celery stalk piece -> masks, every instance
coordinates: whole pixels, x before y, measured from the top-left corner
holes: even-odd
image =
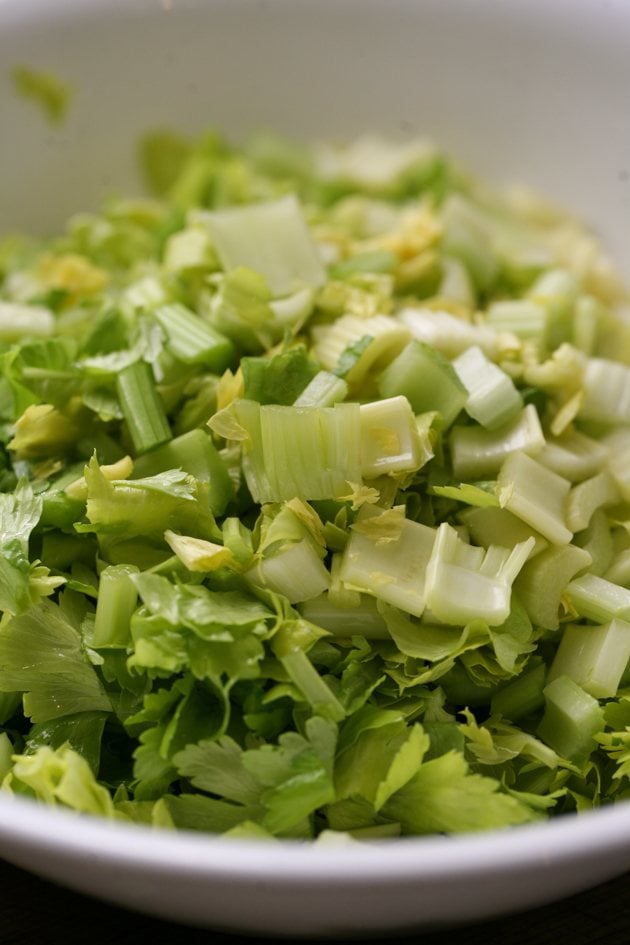
[[[388,518],[391,514],[367,505],[361,511],[344,550],[340,571],[341,580],[353,588],[372,595],[416,616],[421,616],[425,607],[424,585],[426,568],[430,558],[436,533],[434,529],[401,517],[394,527],[399,533],[392,537],[387,535],[385,529]]]
[[[153,315],[167,337],[168,346],[174,356],[184,363],[204,365],[210,371],[219,374],[234,362],[235,348],[231,341],[184,306],[180,304],[171,304],[158,307],[154,310]]]
[[[409,330],[397,319],[386,315],[380,315],[364,318],[351,314],[345,314],[329,325],[317,325],[312,328],[313,353],[324,369],[342,375],[351,389],[359,387],[369,373],[375,372],[392,361],[410,340]],[[354,353],[345,369],[344,362],[350,353]]]
[[[533,537],[510,549],[492,545],[487,550],[467,544],[459,536],[454,528],[446,522],[439,526],[426,572],[426,605],[438,619],[451,624],[463,624],[478,618],[484,620],[491,626],[497,626],[505,622],[510,612],[512,583],[530,554],[534,544]]]
[[[475,290],[467,269],[459,259],[446,255],[442,258],[442,274],[436,293],[437,297],[452,302],[456,302],[470,309],[474,309],[476,302]],[[423,339],[430,343],[430,339]]]
[[[482,290],[489,289],[498,274],[498,261],[494,251],[489,233],[489,224],[484,215],[474,203],[463,196],[456,193],[448,197],[442,210],[442,223],[444,228],[442,247],[448,255],[458,258],[466,267],[477,287]]]
[[[454,426],[450,432],[449,444],[455,477],[468,481],[496,475],[507,457],[519,451],[534,456],[542,450],[545,441],[538,414],[534,405],[528,404],[514,420],[497,429],[487,430],[479,426]]]
[[[465,526],[473,542],[486,548],[493,544],[505,547],[511,547],[533,536],[535,542],[530,553],[530,559],[548,547],[548,541],[524,522],[506,509],[495,507],[478,507],[466,509],[459,513],[458,518]]]
[[[304,406],[329,407],[344,400],[348,393],[348,385],[345,380],[330,372],[321,369],[311,380],[294,402],[294,406]]]
[[[505,461],[500,469],[497,481],[497,493],[501,506],[507,509],[529,524],[552,542],[561,545],[568,544],[573,536],[566,523],[566,504],[571,485],[567,480],[552,472],[524,452],[513,452]]]
[[[587,573],[576,578],[569,583],[566,590],[566,596],[577,613],[581,616],[596,622],[605,622],[617,618],[630,621],[630,589],[620,586],[608,579],[600,577],[591,573]]]
[[[189,226],[172,234],[166,241],[163,254],[163,268],[167,273],[178,275],[196,270],[203,271],[212,271],[219,268],[219,261],[213,248],[211,239],[207,228],[198,223]]]
[[[233,493],[233,486],[226,466],[224,462],[209,436],[201,429],[194,429],[177,437],[137,458],[134,464],[133,478],[142,478],[155,475],[170,469],[181,469],[208,485],[208,501],[213,514],[218,515],[223,512]]]
[[[142,453],[162,444],[171,439],[171,431],[162,401],[157,391],[150,365],[143,361],[136,361],[121,371],[116,378],[117,391],[120,403],[136,452]]]
[[[548,321],[548,312],[543,306],[533,301],[525,299],[515,299],[495,302],[488,306],[485,322],[494,332],[507,332],[512,334],[523,341],[533,341],[541,345],[545,343]]]
[[[330,574],[309,540],[305,538],[272,555],[261,557],[245,574],[246,579],[255,585],[265,587],[276,593],[282,594],[293,604],[317,597],[329,588]]]
[[[228,208],[211,212],[206,217],[221,264],[226,272],[242,266],[259,273],[264,277],[275,296],[285,296],[305,287],[319,287],[326,282],[326,274],[295,194],[287,195],[274,201]]]
[[[496,353],[499,339],[497,333],[483,325],[474,323],[445,311],[422,308],[403,307],[398,314],[398,318],[408,329],[415,340],[426,344],[439,351],[446,357],[453,358],[467,350],[472,345],[478,345],[490,358]]]
[[[467,402],[468,393],[448,359],[436,350],[421,342],[413,339],[382,372],[378,381],[378,387],[381,397],[388,398],[403,395],[408,399],[414,412],[418,414],[429,411],[436,411],[440,414],[445,428],[449,427]]]
[[[590,358],[586,361],[582,385],[583,396],[578,415],[582,419],[613,425],[630,423],[630,367],[618,362],[603,358]]]
[[[556,630],[559,625],[560,609],[567,586],[576,575],[586,570],[591,565],[591,558],[587,551],[571,544],[561,546],[551,545],[525,564],[515,583],[514,588],[525,608],[533,624],[548,630]]]
[[[630,623],[618,617],[609,622],[598,626],[571,624],[565,626],[560,644],[548,673],[548,683],[560,677],[569,677],[590,695],[598,699],[615,697],[618,687],[630,659]]]
[[[453,366],[460,380],[469,393],[464,408],[469,416],[486,428],[492,430],[510,422],[523,407],[523,401],[512,380],[505,372],[488,358],[478,346],[472,346],[453,361]]]
[[[612,476],[609,472],[605,471],[585,480],[572,488],[569,494],[567,502],[567,514],[566,518],[568,527],[574,532],[582,531],[588,526],[596,510],[618,504],[621,500],[621,495]]]
[[[301,615],[310,622],[326,630],[335,637],[348,639],[357,635],[370,639],[391,639],[385,621],[379,611],[376,598],[365,594],[359,595],[359,603],[355,606],[343,606],[333,602],[328,592],[299,604],[298,609]]]
[[[328,590],[328,599],[332,605],[347,609],[359,606],[361,601],[361,595],[358,591],[345,586],[341,578],[341,567],[342,559],[341,552],[337,551],[331,556],[330,565],[330,584]]]
[[[27,338],[42,338],[49,337],[55,332],[55,317],[49,309],[40,305],[33,305],[15,302],[0,301],[0,343],[7,343],[15,342]]]
[[[630,587],[630,548],[619,552],[609,564],[608,568],[601,574],[604,578],[612,583],[626,587]]]
[[[285,501],[297,496],[306,499],[329,499],[348,493],[348,482],[361,482],[360,408],[358,404],[337,404],[333,407],[300,407],[276,405],[260,405],[252,401],[242,400],[234,404],[234,416],[248,436],[243,443],[243,470],[254,500],[260,503]]]
[[[130,578],[131,574],[138,573],[138,568],[123,564],[108,566],[101,572],[94,625],[90,638],[90,645],[95,648],[125,648],[131,640],[130,625],[131,617],[137,606],[138,593],[135,585]]]
[[[578,764],[585,761],[595,745],[594,736],[604,728],[604,713],[597,700],[567,676],[559,676],[544,688],[545,712],[537,730],[537,735],[560,755]]]
[[[565,269],[549,269],[541,274],[532,285],[527,296],[534,302],[542,306],[547,311],[547,327],[545,340],[549,349],[553,350],[562,343],[571,339],[572,331],[572,321],[576,304],[579,294],[579,285],[576,276],[571,272]]]
[[[626,502],[630,501],[630,431],[626,428],[620,428],[604,439],[609,452],[607,466],[619,489],[622,497]]]
[[[589,568],[589,572],[597,576],[602,576],[611,581],[623,585],[628,584],[625,579],[618,580],[615,576],[608,573],[613,563],[615,556],[612,531],[608,518],[605,512],[598,510],[593,515],[589,524],[586,529],[574,536],[573,544],[580,547],[588,553],[592,559]]]
[[[491,698],[491,713],[516,722],[541,708],[544,704],[543,690],[546,682],[546,668],[544,662],[521,675],[496,692]]]
[[[537,455],[537,460],[556,473],[573,482],[579,482],[600,472],[606,464],[610,450],[602,441],[593,438],[573,428],[567,431],[558,437],[548,437],[543,448]]]
[[[391,398],[360,405],[362,475],[368,479],[384,474],[418,470],[425,459],[414,415],[408,400],[403,396],[396,396]]]

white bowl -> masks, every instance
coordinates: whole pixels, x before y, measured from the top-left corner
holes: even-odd
[[[51,230],[74,210],[95,206],[103,194],[136,186],[133,145],[140,131],[159,125],[194,130],[213,125],[236,137],[255,127],[304,136],[348,137],[369,129],[402,136],[428,135],[492,180],[523,180],[574,209],[600,230],[625,273],[630,273],[630,125],[627,106],[630,90],[630,4],[621,0],[449,0],[205,0],[0,0],[0,129],[0,228]],[[231,841],[94,821],[0,796],[0,854],[17,864],[94,895],[162,916],[225,928],[291,934],[372,932],[472,920],[535,905],[579,890],[630,868],[630,809],[628,805],[493,834],[390,841],[379,844],[335,847]],[[5,70],[22,63],[61,74],[75,87],[68,123],[53,129],[13,94]]]

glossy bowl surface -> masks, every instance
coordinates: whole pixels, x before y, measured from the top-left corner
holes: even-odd
[[[630,276],[630,3],[623,0],[377,0],[48,0],[0,0],[0,232],[14,229],[53,232],[71,212],[96,206],[103,195],[138,188],[133,145],[142,131],[159,126],[194,131],[213,125],[236,139],[254,129],[270,129],[306,138],[347,138],[364,131],[432,138],[490,180],[526,182],[590,221],[605,238],[622,272]],[[220,928],[288,935],[370,933],[465,922],[538,905],[602,881],[630,867],[630,804],[499,833],[339,846],[233,841],[90,820],[0,795],[0,856],[78,890],[153,914]],[[54,71],[72,84],[73,97],[67,123],[49,127],[36,110],[15,97],[8,75],[19,64]]]

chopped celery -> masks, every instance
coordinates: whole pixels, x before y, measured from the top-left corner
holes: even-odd
[[[381,397],[388,399],[402,394],[408,399],[414,412],[419,414],[433,409],[440,414],[445,427],[449,427],[467,402],[467,391],[450,362],[436,350],[414,339],[401,352],[382,372],[378,381],[378,386]]]
[[[460,478],[470,480],[495,475],[506,458],[519,450],[530,455],[537,455],[544,446],[545,441],[538,415],[533,405],[528,404],[514,420],[497,429],[487,430],[479,426],[454,426],[450,432],[449,441],[454,474]]]
[[[200,364],[214,372],[222,372],[233,362],[235,351],[232,342],[182,305],[174,304],[157,307],[154,311],[154,317],[166,334],[169,347],[175,357],[187,364]]]
[[[345,380],[330,372],[322,370],[316,374],[299,395],[294,402],[294,406],[331,406],[344,400],[348,393],[348,386]]]
[[[408,401],[405,396],[397,396],[379,401],[360,405],[361,453],[362,473],[365,478],[372,478],[384,474],[418,470],[423,463],[424,458],[420,439],[414,416]]]
[[[473,323],[465,318],[456,316],[447,311],[434,310],[426,308],[418,308],[404,307],[399,314],[399,318],[409,330],[413,338],[430,346],[450,359],[464,352],[472,345],[477,345],[489,356],[493,355],[499,346],[497,333],[482,324]]]
[[[117,389],[121,407],[136,451],[142,453],[162,444],[171,439],[171,431],[163,404],[156,388],[150,366],[145,361],[137,361],[121,371],[117,378]]]
[[[316,287],[326,282],[326,274],[307,226],[298,201],[294,195],[287,195],[274,201],[214,211],[208,215],[208,223],[220,261],[227,271],[243,266],[260,273],[266,280],[275,296],[284,296],[305,286]]]
[[[162,132],[151,135],[142,152],[155,198],[111,199],[97,212],[76,214],[58,239],[0,239],[0,789],[115,818],[241,836],[309,841],[497,828],[616,801],[627,795],[630,647],[630,339],[619,281],[591,235],[559,211],[478,185],[432,145],[397,145],[369,136],[351,144],[308,147],[263,136],[239,150],[212,131],[195,142]]]
[[[516,721],[531,714],[541,708],[544,704],[543,690],[546,682],[546,668],[544,662],[527,671],[502,688],[492,696],[491,705],[492,714],[504,717],[512,721]]]
[[[552,542],[562,545],[571,542],[572,534],[566,523],[566,507],[570,486],[568,481],[547,469],[524,452],[515,452],[507,457],[499,472],[497,483],[497,492],[502,507],[507,509],[533,527]]]
[[[106,567],[100,575],[98,599],[93,630],[90,639],[90,645],[96,648],[107,647],[119,647],[126,648],[131,639],[130,628],[131,617],[137,606],[137,590],[130,578],[130,574],[138,572],[137,568],[122,564]]]
[[[492,544],[487,550],[462,542],[454,528],[445,522],[438,529],[431,555],[426,570],[426,604],[438,619],[451,624],[461,624],[476,619],[484,620],[491,626],[501,625],[510,613],[512,583],[531,552],[535,540],[531,538],[508,549]],[[457,597],[452,594],[453,587],[457,587]]]
[[[233,492],[232,485],[226,465],[208,435],[203,431],[197,428],[181,435],[139,457],[134,464],[134,478],[150,476],[175,468],[181,469],[208,485],[208,502],[214,514],[222,514]]]
[[[572,580],[566,587],[566,595],[569,601],[579,615],[595,622],[611,620],[618,617],[624,620],[630,620],[630,589],[619,585],[609,580],[590,573],[586,573]]]
[[[456,373],[468,392],[468,398],[463,406],[469,416],[476,420],[484,427],[491,430],[496,429],[509,422],[523,408],[523,401],[511,378],[488,358],[478,346],[472,346],[456,358],[453,363]]]
[[[585,761],[595,744],[594,736],[604,728],[604,713],[597,700],[567,676],[559,676],[544,688],[545,710],[536,734],[560,755],[578,764]]]
[[[595,698],[610,698],[615,696],[620,682],[630,659],[630,622],[616,618],[607,623],[597,626],[570,624],[564,627],[561,643],[549,670],[548,681],[551,682],[560,677],[569,677]]]
[[[559,625],[561,603],[570,581],[578,573],[586,570],[592,561],[588,552],[571,544],[562,546],[552,544],[525,564],[516,581],[515,587],[533,623],[545,629],[556,630]]]
[[[358,524],[370,527],[358,531],[358,525],[353,528],[345,549],[340,570],[340,577],[346,584],[394,605],[418,617],[423,613],[425,605],[424,587],[426,570],[432,551],[436,533],[431,528],[404,518],[399,519],[398,534],[395,540],[387,540],[384,519],[389,513],[365,506],[358,520]]]

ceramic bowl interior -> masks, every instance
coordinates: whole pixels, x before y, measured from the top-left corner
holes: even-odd
[[[590,221],[605,238],[620,267],[630,275],[630,121],[630,3],[583,0],[333,0],[0,0],[0,228],[51,232],[74,210],[95,207],[103,195],[137,189],[134,145],[141,132],[159,126],[194,132],[212,125],[237,140],[251,130],[270,129],[305,138],[349,138],[363,131],[432,138],[490,180],[526,182]],[[280,843],[269,846],[99,823],[0,797],[0,854],[17,863],[95,895],[161,915],[230,929],[309,934],[371,931],[467,920],[530,906],[587,886],[630,867],[630,807],[625,806],[497,834],[397,841],[369,847],[314,847]],[[72,84],[73,99],[66,123],[53,128],[14,95],[8,74],[19,63],[53,71]]]

